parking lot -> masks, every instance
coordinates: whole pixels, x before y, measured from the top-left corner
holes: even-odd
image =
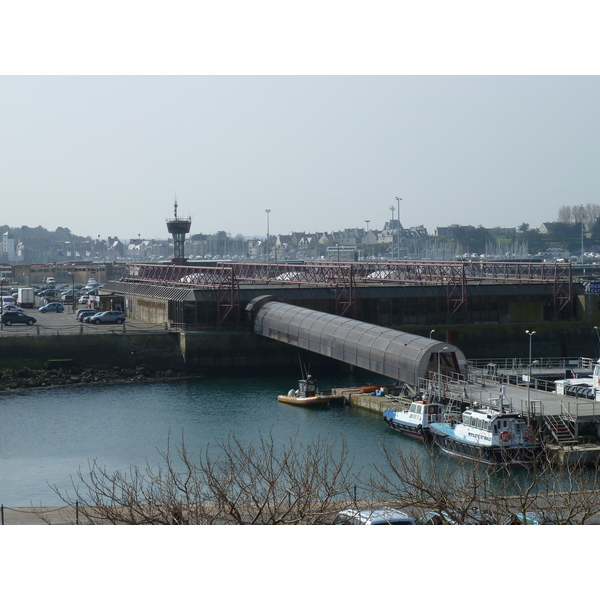
[[[119,325],[115,324],[101,324],[97,325],[79,322],[75,318],[75,310],[72,304],[64,304],[65,310],[61,313],[52,312],[42,313],[38,310],[44,303],[36,297],[36,307],[23,309],[24,313],[33,317],[37,322],[31,326],[24,324],[13,324],[9,326],[0,323],[0,337],[13,336],[58,335],[93,334],[120,333],[135,331],[149,331],[156,332],[165,330],[165,324],[151,324],[126,317],[125,323]],[[85,305],[77,305],[77,308],[85,308]]]

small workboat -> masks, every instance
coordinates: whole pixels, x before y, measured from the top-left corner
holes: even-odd
[[[535,440],[534,434],[519,413],[504,412],[502,398],[490,399],[490,406],[474,406],[462,413],[461,422],[453,422],[431,423],[429,428],[435,443],[443,451],[448,454],[487,464],[508,466],[529,464],[537,458],[541,450],[541,444]]]
[[[331,402],[343,402],[345,397],[332,394],[323,393],[318,390],[316,380],[308,373],[305,378],[298,380],[298,390],[290,389],[286,395],[278,395],[278,401],[291,404],[308,406],[315,405],[329,404]]]
[[[418,400],[412,401],[408,409],[403,409],[392,407],[385,410],[383,416],[384,421],[394,430],[416,439],[425,440],[432,440],[432,435],[430,429],[430,423],[440,423],[444,421],[444,406],[439,403],[430,403],[425,396],[422,400]]]

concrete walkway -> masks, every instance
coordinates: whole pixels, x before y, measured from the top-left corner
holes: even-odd
[[[76,523],[76,512],[74,508],[68,507],[46,507],[42,509],[29,507],[15,508],[3,507],[3,517],[4,525],[71,525]]]

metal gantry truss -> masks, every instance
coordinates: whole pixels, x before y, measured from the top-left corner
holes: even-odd
[[[553,284],[554,296],[554,313],[556,318],[572,304],[573,296],[572,270],[570,263],[486,262],[442,261],[437,262],[404,260],[379,263],[308,262],[303,264],[274,263],[268,264],[244,263],[219,263],[215,266],[164,264],[129,264],[125,270],[121,281],[211,289],[217,291],[219,324],[232,314],[239,320],[239,285],[245,283],[257,283],[287,285],[324,286],[335,291],[336,313],[342,316],[355,316],[356,284],[418,284],[429,283],[446,286],[448,313],[450,317],[461,311],[466,314],[469,281],[521,282]]]

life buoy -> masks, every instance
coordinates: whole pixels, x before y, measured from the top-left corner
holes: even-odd
[[[511,437],[512,437],[510,432],[506,430],[505,430],[501,432],[499,436],[500,441],[505,442],[506,442],[510,441]]]
[[[525,441],[529,442],[533,440],[534,438],[534,434],[532,430],[530,429],[526,429],[524,435],[524,437]]]

